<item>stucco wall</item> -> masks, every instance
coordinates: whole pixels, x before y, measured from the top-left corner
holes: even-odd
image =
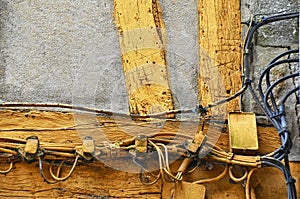
[[[1,0],[1,46],[0,97],[2,101],[18,101],[72,103],[111,111],[113,105],[114,111],[128,112],[128,102],[122,66],[117,32],[113,17],[113,1],[107,0],[95,1],[11,1]],[[171,86],[182,107],[194,107],[197,100],[197,78],[198,48],[197,1],[191,1],[184,3],[179,1],[175,3],[169,0],[163,0],[161,3],[164,19],[168,33],[167,60],[169,67]],[[195,104],[190,106],[191,101]]]
[[[44,0],[28,0],[16,1],[0,0],[1,13],[0,20],[0,100],[5,101],[70,103],[114,111],[128,112],[128,102],[122,66],[117,32],[113,17],[113,2],[109,0],[48,1]],[[198,57],[199,53],[198,40],[197,0],[183,1],[161,0],[162,13],[167,32],[167,60],[169,68],[171,87],[176,95],[175,108],[189,108],[193,107],[197,98]],[[280,23],[281,28],[266,28],[258,34],[254,48],[253,77],[277,54],[287,49],[298,47],[298,21],[293,21],[288,24]],[[297,0],[262,1],[254,0],[241,0],[242,21],[246,21],[252,15],[279,12],[287,10],[297,10],[299,6]],[[299,110],[294,105],[296,101],[289,101],[288,111],[295,143],[296,146],[292,152],[292,159],[300,159],[299,142]],[[244,107],[245,111],[259,111],[249,96],[245,95]],[[289,73],[285,69],[282,73]]]
[[[108,0],[94,1],[11,1],[1,0],[1,82],[0,86],[2,101],[9,101],[55,102],[64,103],[76,103],[88,106],[94,106],[104,109],[110,109],[111,92],[118,82],[119,90],[124,92],[119,93],[120,103],[125,106],[121,108],[125,112],[127,98],[120,57],[118,37],[113,17],[113,2]]]

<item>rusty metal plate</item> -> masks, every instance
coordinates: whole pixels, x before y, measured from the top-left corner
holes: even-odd
[[[236,149],[241,150],[258,150],[258,139],[257,132],[256,117],[254,113],[242,112],[230,112],[228,118],[229,135],[230,139],[230,146],[232,150]]]
[[[175,188],[174,199],[204,199],[205,197],[205,186],[197,184],[193,184],[188,182],[178,182],[177,184],[176,182]]]

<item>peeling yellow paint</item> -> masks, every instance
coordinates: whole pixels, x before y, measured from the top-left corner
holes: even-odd
[[[161,12],[160,7],[157,1],[133,0],[115,0],[114,3],[116,24],[118,28],[120,48],[122,55],[122,61],[126,82],[127,91],[129,96],[130,112],[134,114],[141,114],[141,115],[166,111],[173,109],[172,96],[169,88],[169,84],[165,54],[164,43],[165,45],[165,30],[164,25],[161,19]]]
[[[200,54],[199,77],[198,81],[199,97],[199,101],[205,106],[220,99],[230,96],[239,90],[241,86],[241,74],[240,70],[241,62],[241,50],[240,46],[241,42],[240,4],[239,0],[226,1],[220,0],[201,0],[198,5],[199,15],[199,43],[201,51]],[[239,110],[239,99],[235,99],[227,104],[227,111]],[[213,78],[218,75],[221,78]]]

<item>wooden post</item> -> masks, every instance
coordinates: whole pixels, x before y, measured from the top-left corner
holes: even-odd
[[[198,8],[199,12],[199,34],[200,56],[200,64],[198,84],[199,94],[199,100],[201,104],[205,106],[220,99],[230,96],[240,89],[241,85],[241,75],[240,71],[241,61],[241,32],[240,1],[238,0],[227,1],[219,0],[199,0]],[[227,111],[239,110],[239,100],[236,99],[227,104]]]
[[[126,81],[126,85],[129,98],[130,109],[130,113],[143,115],[167,111],[173,109],[173,105],[171,93],[169,86],[167,67],[165,58],[164,43],[164,31],[165,29],[161,17],[160,7],[157,1],[129,0],[114,0],[115,12],[115,18],[118,29],[120,47],[122,55],[122,62]]]

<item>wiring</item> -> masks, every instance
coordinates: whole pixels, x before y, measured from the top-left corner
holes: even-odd
[[[254,168],[250,170],[247,177],[245,189],[246,194],[244,195],[246,195],[246,199],[251,199],[250,194],[250,182],[252,175],[254,172],[255,170],[256,172],[257,168]]]
[[[224,170],[217,176],[213,178],[209,179],[205,179],[194,181],[193,184],[198,184],[211,183],[216,182],[220,180],[225,177],[228,171],[228,164],[226,164]]]

